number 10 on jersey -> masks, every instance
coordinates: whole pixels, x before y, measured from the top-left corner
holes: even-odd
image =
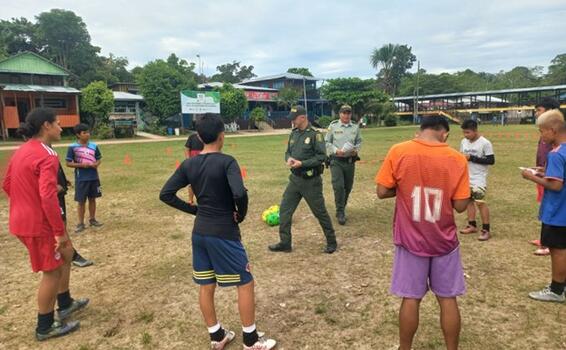
[[[411,197],[413,201],[412,216],[413,221],[417,222],[421,222],[423,207],[424,205],[424,220],[431,223],[435,223],[440,220],[443,200],[443,189],[415,186],[412,192]]]

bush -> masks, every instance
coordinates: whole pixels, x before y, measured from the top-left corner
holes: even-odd
[[[385,126],[389,127],[396,126],[397,126],[398,122],[398,118],[394,115],[392,114],[390,114],[385,117],[384,122]]]
[[[102,123],[101,123],[97,125],[95,130],[94,131],[96,138],[101,139],[109,139],[114,138],[114,132],[113,128],[106,124]]]
[[[254,125],[255,125],[256,122],[266,121],[267,115],[267,113],[265,109],[261,107],[256,107],[251,111],[250,116],[250,123]]]
[[[322,128],[327,128],[333,120],[337,119],[330,116],[320,116],[316,121],[318,125]]]
[[[159,120],[158,119],[154,119],[144,125],[143,131],[144,131],[151,134],[164,136],[167,135],[167,129],[166,127],[159,124]]]

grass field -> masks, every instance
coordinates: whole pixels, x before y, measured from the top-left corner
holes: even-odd
[[[36,313],[35,293],[39,275],[31,274],[26,250],[7,230],[7,202],[5,196],[0,198],[0,349],[208,349],[208,336],[197,305],[197,288],[191,280],[190,234],[193,218],[166,206],[158,200],[159,190],[183,156],[183,142],[102,146],[103,160],[100,171],[104,195],[99,202],[98,218],[106,225],[71,237],[83,255],[94,260],[97,265],[83,269],[73,268],[72,295],[91,297],[91,306],[79,315],[81,329],[71,336],[39,344],[33,338]],[[279,341],[279,349],[389,349],[397,344],[399,299],[388,293],[392,260],[391,227],[393,200],[381,201],[376,200],[373,178],[391,144],[413,137],[415,128],[367,129],[363,132],[364,144],[348,211],[349,220],[347,226],[335,226],[340,247],[336,255],[321,254],[325,239],[318,224],[304,202],[297,211],[293,221],[294,249],[293,254],[275,254],[267,252],[267,245],[278,240],[277,228],[269,228],[261,220],[261,211],[279,202],[289,173],[284,165],[285,135],[226,139],[225,152],[234,155],[247,171],[246,185],[250,196],[249,216],[242,226],[243,240],[249,255],[256,280],[258,327]],[[490,171],[488,197],[492,215],[492,240],[481,244],[472,236],[460,237],[468,291],[460,300],[463,323],[461,349],[566,349],[566,306],[533,302],[526,297],[528,292],[545,286],[550,280],[549,258],[532,256],[533,248],[526,242],[539,236],[534,185],[522,179],[516,167],[533,165],[538,135],[535,126],[483,127],[486,136],[495,144],[496,164]],[[442,349],[443,343],[435,298],[429,294],[422,303],[420,327],[415,340],[414,349]],[[217,291],[217,309],[221,323],[237,331],[237,340],[228,349],[241,348],[240,324],[236,306],[236,290],[230,288]],[[334,206],[329,171],[324,176],[327,208],[334,219]],[[67,196],[70,228],[77,224],[72,192]],[[449,141],[456,148],[461,138],[461,131],[455,126]],[[0,151],[0,163],[5,163],[10,153]],[[459,215],[458,222],[463,225],[466,217]],[[124,165],[126,154],[131,162]],[[60,156],[66,149],[58,148]]]

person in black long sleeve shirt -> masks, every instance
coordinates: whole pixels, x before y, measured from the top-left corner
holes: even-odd
[[[481,241],[489,240],[491,236],[490,231],[490,220],[489,209],[485,200],[485,196],[487,185],[488,166],[495,164],[495,156],[491,142],[481,135],[478,130],[478,123],[474,120],[467,120],[462,123],[464,138],[461,143],[460,150],[467,158],[469,171],[472,199],[468,206],[468,225],[459,232],[466,234],[474,233],[478,232],[476,218],[476,204],[482,220],[482,228],[478,239]]]
[[[255,325],[254,282],[250,270],[246,252],[241,242],[241,234],[238,224],[245,219],[248,207],[248,197],[237,161],[231,156],[221,153],[224,141],[224,125],[219,117],[207,114],[197,122],[196,128],[199,137],[205,146],[201,153],[184,161],[165,184],[160,193],[160,200],[169,205],[188,214],[196,215],[192,233],[193,271],[193,279],[200,287],[200,307],[210,335],[212,349],[223,349],[225,345],[234,339],[235,333],[224,329],[217,320],[214,305],[214,298],[216,283],[220,286],[238,286],[238,302],[243,328],[244,349],[250,348],[264,350],[273,348],[277,342],[271,339],[259,338]],[[177,196],[177,192],[190,185],[195,193],[198,205],[187,203]]]

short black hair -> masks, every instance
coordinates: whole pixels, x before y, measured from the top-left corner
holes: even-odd
[[[196,130],[201,140],[205,144],[209,144],[214,142],[219,138],[220,133],[224,132],[224,123],[218,115],[214,114],[207,113],[201,118],[197,121],[196,126]]]
[[[471,130],[476,131],[478,128],[478,122],[472,119],[467,119],[462,123],[461,128],[463,130]]]
[[[558,109],[560,108],[560,104],[556,99],[551,97],[546,96],[541,98],[539,102],[535,105],[535,108],[543,107],[545,110]]]
[[[83,123],[78,123],[73,129],[73,133],[76,135],[80,135],[82,131],[83,132],[89,131],[89,127],[88,125]]]
[[[423,116],[422,121],[420,126],[420,130],[431,129],[433,129],[439,131],[442,129],[449,131],[450,129],[449,124],[445,118],[441,116],[438,116],[435,115],[431,116]]]
[[[35,136],[40,133],[42,126],[45,122],[53,123],[57,117],[55,110],[48,108],[36,108],[29,113],[25,118],[25,122],[20,124],[20,126],[17,131],[17,134],[26,138],[29,138]]]

